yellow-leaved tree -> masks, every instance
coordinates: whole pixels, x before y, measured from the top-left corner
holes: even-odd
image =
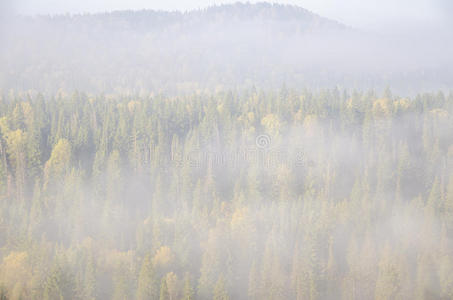
[[[10,300],[19,299],[27,299],[31,296],[29,287],[31,276],[31,271],[30,266],[28,262],[28,254],[25,252],[12,252],[4,258],[0,268],[0,280],[2,284],[6,287],[9,292],[7,296]]]
[[[46,162],[44,170],[45,178],[45,187],[47,187],[49,181],[55,178],[62,178],[65,173],[69,170],[71,163],[71,159],[72,155],[71,146],[68,140],[64,139],[60,139],[54,147],[52,151],[51,155],[48,161]]]

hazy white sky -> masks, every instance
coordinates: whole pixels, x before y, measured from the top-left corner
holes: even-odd
[[[403,30],[407,27],[433,27],[445,25],[447,21],[453,17],[453,0],[285,0],[272,0],[270,2],[294,4],[308,9],[320,15],[332,18],[354,27],[378,30],[396,26]],[[127,9],[149,9],[172,10],[188,10],[201,8],[216,4],[238,2],[234,0],[117,0],[0,0],[1,1],[9,1],[14,4],[16,11],[22,14],[44,14],[98,12]]]

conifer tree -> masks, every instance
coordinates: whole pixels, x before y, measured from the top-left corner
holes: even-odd
[[[144,259],[142,263],[138,279],[138,283],[137,298],[139,300],[152,299],[156,299],[158,294],[157,290],[157,286],[158,280],[157,282],[155,271],[152,262],[151,255],[147,254]]]

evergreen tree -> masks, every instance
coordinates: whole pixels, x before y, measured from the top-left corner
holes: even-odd
[[[222,276],[220,276],[215,285],[213,295],[213,300],[229,300],[230,298],[226,289],[224,280]]]
[[[165,277],[161,279],[160,295],[159,300],[169,300],[170,298],[166,281]]]
[[[195,295],[190,281],[189,275],[190,274],[186,273],[184,281],[183,294],[183,296],[181,300],[193,300],[195,299],[194,296]]]
[[[137,299],[141,300],[150,299],[156,299],[158,294],[157,291],[157,286],[158,282],[156,276],[153,266],[151,257],[150,253],[144,257],[138,279]]]

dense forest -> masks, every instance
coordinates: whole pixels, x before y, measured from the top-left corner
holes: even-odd
[[[453,55],[453,41],[447,20],[438,20],[430,27],[419,18],[448,16],[447,4],[423,5],[430,13],[417,15],[414,27],[397,20],[394,30],[370,32],[328,19],[297,6],[266,3],[239,3],[213,6],[184,12],[151,10],[55,15],[15,15],[16,0],[0,0],[0,300],[231,300],[337,300],[453,299]]]
[[[130,96],[57,92],[53,96],[30,92],[3,93],[0,99],[0,299],[308,299],[453,299],[453,94],[438,92],[404,98],[385,92],[342,90],[298,91],[287,89],[246,89],[174,96],[159,94]]]

